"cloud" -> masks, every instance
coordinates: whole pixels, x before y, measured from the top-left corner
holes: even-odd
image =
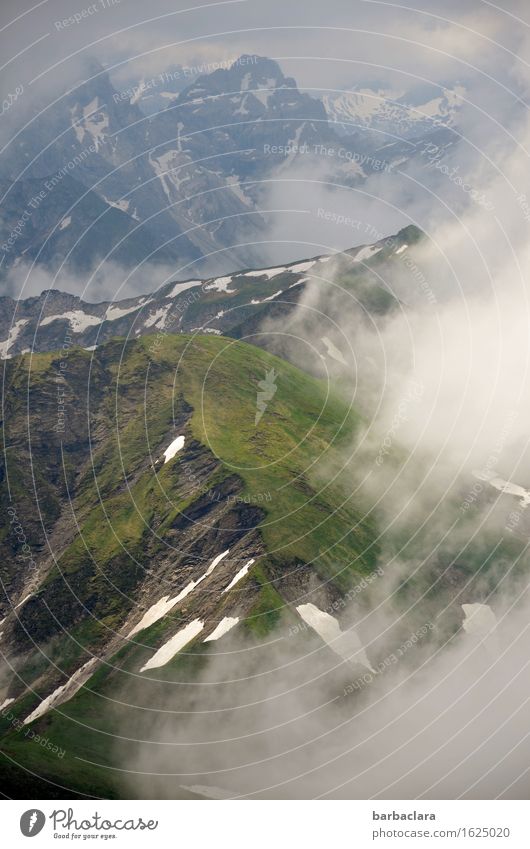
[[[94,303],[124,299],[156,290],[174,278],[174,268],[160,264],[146,264],[132,268],[124,268],[113,261],[108,261],[89,272],[83,273],[68,270],[55,274],[41,266],[21,263],[9,270],[3,282],[4,294],[15,299],[33,297],[48,289],[56,289],[78,296],[88,302]]]

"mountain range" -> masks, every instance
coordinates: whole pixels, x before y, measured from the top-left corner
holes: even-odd
[[[346,94],[324,101],[299,90],[295,80],[284,75],[276,61],[254,55],[244,55],[227,67],[200,76],[162,100],[161,108],[146,115],[140,107],[141,80],[136,88],[115,89],[108,71],[94,60],[85,63],[82,82],[36,114],[6,147],[0,169],[3,202],[0,217],[1,274],[5,275],[22,263],[40,265],[53,272],[85,272],[107,258],[127,268],[146,261],[173,265],[182,279],[190,262],[200,276],[264,264],[263,231],[272,220],[263,197],[272,179],[287,177],[301,162],[308,169],[322,161],[322,151],[341,150],[341,156],[325,156],[325,164],[334,180],[345,186],[359,185],[373,172],[420,158],[428,139],[441,150],[454,142],[452,122],[441,119],[455,114],[448,90],[440,100],[439,120],[434,120],[436,97],[418,123],[416,112],[403,102],[396,105],[374,96],[379,106],[371,111],[366,109],[367,94]],[[408,127],[401,135],[395,132],[395,109]],[[148,90],[162,95],[171,73]],[[346,118],[352,130],[345,134]]]
[[[0,538],[0,641],[7,662],[0,675],[0,731],[6,793],[19,798],[143,797],[201,798],[215,792],[196,777],[209,772],[207,756],[195,763],[192,782],[185,767],[146,786],[132,780],[137,764],[157,756],[141,745],[153,710],[169,715],[153,745],[170,745],[184,732],[181,713],[206,717],[200,740],[213,733],[208,713],[214,709],[224,723],[254,696],[282,698],[285,680],[278,670],[289,668],[288,686],[302,689],[304,710],[318,710],[323,696],[349,714],[348,695],[385,674],[389,645],[404,645],[411,634],[421,633],[425,644],[411,647],[410,663],[455,636],[461,625],[461,603],[473,605],[486,599],[507,560],[525,571],[525,539],[519,534],[501,541],[484,531],[478,504],[465,513],[467,546],[450,537],[439,551],[430,549],[428,533],[415,512],[395,529],[386,524],[384,507],[364,485],[363,457],[352,450],[365,434],[364,412],[340,388],[354,365],[320,318],[306,328],[315,356],[287,347],[278,358],[275,336],[289,335],[294,308],[301,308],[308,283],[324,285],[332,278],[371,324],[404,304],[390,288],[409,252],[413,253],[426,237],[412,227],[391,238],[330,257],[316,257],[286,267],[248,270],[232,276],[180,283],[131,301],[94,305],[57,292],[4,306],[13,310],[9,346],[4,341],[3,417],[4,452],[0,472],[0,500],[5,520]],[[377,608],[378,588],[397,555],[406,568],[386,602],[392,614],[385,629],[370,627],[367,614]],[[394,504],[408,457],[397,444],[386,459],[392,483],[386,497]],[[455,515],[470,482],[458,480],[444,494]],[[493,483],[480,497],[492,504],[507,482]],[[428,489],[421,493],[427,515],[433,498]],[[32,354],[15,355],[30,342]]]
[[[20,300],[0,296],[0,357],[7,358],[18,354],[51,351],[75,345],[89,350],[117,336],[133,338],[147,334],[160,334],[177,332],[225,335],[243,338],[269,318],[288,320],[311,281],[321,279],[323,291],[329,283],[331,273],[339,277],[344,290],[354,294],[359,303],[374,313],[387,311],[398,300],[383,281],[396,278],[398,269],[403,266],[403,252],[409,248],[409,254],[423,237],[417,228],[409,226],[394,236],[332,255],[320,256],[272,268],[254,268],[218,277],[171,282],[152,293],[122,300],[94,304],[58,290],[46,290],[38,296]]]

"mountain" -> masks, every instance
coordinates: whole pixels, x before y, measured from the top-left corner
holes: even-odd
[[[128,205],[125,201],[122,206],[108,202],[67,174],[60,176],[60,190],[55,189],[54,178],[27,178],[13,182],[0,179],[0,190],[4,199],[0,213],[0,230],[5,240],[0,248],[3,252],[3,271],[15,268],[21,261],[44,266],[49,269],[58,270],[63,266],[70,271],[81,272],[89,271],[110,256],[114,262],[124,265],[138,265],[149,256],[152,262],[177,264],[179,255],[175,247],[163,243],[154,230],[145,229],[128,211]],[[192,255],[193,249],[190,242],[185,239],[179,244]]]
[[[192,68],[173,63],[155,76],[149,77],[144,75],[139,79],[132,74],[124,83],[123,76],[114,83],[121,99],[137,105],[145,116],[156,114],[167,107],[195,78],[216,70],[207,64],[202,68]],[[122,73],[127,69],[121,68]]]
[[[1,538],[2,650],[14,660],[14,673],[2,668],[0,700],[2,739],[11,793],[26,785],[13,767],[19,758],[57,786],[40,786],[41,792],[114,793],[103,770],[79,768],[79,758],[116,760],[103,735],[87,731],[87,724],[114,721],[102,709],[108,694],[133,679],[145,683],[142,699],[149,698],[150,680],[164,677],[171,657],[191,675],[195,650],[198,664],[217,649],[217,636],[230,626],[249,648],[262,642],[281,624],[299,620],[295,607],[307,595],[324,610],[373,568],[378,550],[373,519],[363,513],[360,500],[347,495],[341,477],[323,488],[319,478],[327,465],[338,461],[340,446],[351,439],[359,423],[357,415],[319,383],[285,362],[245,343],[216,338],[167,335],[155,345],[152,338],[109,342],[93,354],[72,348],[65,367],[62,353],[9,360],[5,377],[4,435],[10,451],[2,468],[1,506],[10,519]],[[63,760],[17,732],[11,716],[67,749]],[[83,684],[86,698],[80,711],[71,700]],[[86,727],[82,736],[74,731],[79,718]]]
[[[331,277],[340,281],[345,293],[354,294],[358,304],[372,314],[381,314],[397,303],[396,297],[384,281],[395,281],[423,234],[411,225],[393,236],[331,256],[320,256],[278,267],[246,270],[225,276],[168,283],[153,293],[118,301],[93,304],[57,290],[46,290],[38,296],[17,301],[7,297],[0,298],[0,356],[5,359],[21,353],[53,351],[74,345],[91,349],[117,336],[132,337],[179,332],[195,332],[244,338],[269,318],[286,321],[302,298],[310,281],[321,279],[323,290]],[[257,340],[256,344],[267,344],[267,339]]]
[[[254,267],[265,262],[264,232],[271,219],[264,194],[272,179],[287,177],[290,170],[302,164],[307,171],[324,165],[334,181],[346,186],[356,186],[372,173],[418,156],[424,166],[422,134],[410,138],[394,130],[367,134],[363,124],[344,136],[337,134],[321,101],[299,90],[294,79],[285,76],[277,62],[257,55],[242,55],[229,67],[203,74],[162,100],[164,108],[145,116],[138,104],[138,86],[116,90],[107,71],[94,60],[86,61],[81,82],[37,114],[17,133],[17,143],[6,146],[0,166],[5,211],[0,218],[0,243],[4,257],[0,271],[3,275],[23,259],[34,261],[54,272],[63,264],[64,271],[93,269],[102,254],[128,269],[143,259],[170,263],[181,269],[191,262],[199,276],[229,273],[235,268]],[[445,147],[452,139],[447,126],[438,127],[437,146]],[[391,127],[402,119],[393,113],[385,119]],[[166,76],[160,75],[160,87],[165,93]],[[333,120],[337,114],[327,101]],[[429,140],[435,138],[429,124]]]
[[[84,81],[32,120],[2,157],[2,176],[14,185],[6,187],[7,197],[17,194],[17,200],[8,202],[22,213],[29,207],[18,205],[27,177],[53,186],[46,206],[68,210],[72,203],[72,186],[63,178],[66,174],[88,189],[93,203],[94,195],[133,218],[140,242],[126,264],[133,265],[144,241],[147,248],[152,242],[183,264],[214,253],[218,269],[256,261],[258,254],[251,246],[261,239],[264,221],[257,207],[255,186],[248,192],[242,183],[247,177],[266,174],[276,168],[279,160],[263,150],[267,144],[286,146],[296,138],[305,141],[330,139],[325,110],[320,102],[299,92],[293,80],[285,78],[276,62],[254,56],[242,56],[230,67],[197,78],[161,111],[146,118],[137,105],[135,93],[116,91],[104,69],[94,60],[86,64]],[[44,244],[51,229],[63,220],[53,215],[45,225],[33,217],[33,241]],[[89,244],[77,246],[78,267],[85,268],[94,260]],[[0,239],[4,244],[11,235],[13,223],[11,215],[1,223]],[[10,261],[21,255],[24,245],[21,240],[8,251]],[[120,263],[128,260],[121,250],[116,257]],[[122,235],[109,227],[110,239]],[[57,267],[44,252],[50,268]],[[239,243],[248,244],[246,249],[236,247]],[[107,225],[115,223],[108,215]]]
[[[419,462],[419,502],[394,530],[385,506],[372,502],[361,454],[351,448],[364,440],[365,422],[332,381],[314,379],[289,363],[244,342],[214,336],[166,335],[108,342],[90,354],[79,348],[5,361],[3,416],[4,455],[0,472],[0,498],[4,519],[0,541],[0,641],[5,662],[0,668],[0,746],[4,793],[15,798],[199,798],[223,791],[229,795],[247,792],[240,760],[266,731],[263,759],[312,742],[313,723],[325,707],[334,729],[355,721],[365,695],[379,688],[393,666],[388,652],[402,645],[413,668],[455,635],[461,626],[461,604],[483,605],[498,584],[498,573],[510,563],[511,579],[527,575],[526,540],[489,533],[477,503],[467,511],[457,532],[432,549],[428,524],[438,497]],[[402,512],[403,471],[410,461],[397,446],[394,458],[387,456],[392,483],[386,496]],[[469,481],[446,487],[444,509],[458,515]],[[213,775],[219,756],[225,770],[233,762],[236,782],[223,773],[219,792]],[[492,510],[499,495],[495,482],[479,496]],[[274,775],[289,780],[289,765]]]

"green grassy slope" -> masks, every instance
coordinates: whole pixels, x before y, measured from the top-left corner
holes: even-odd
[[[10,363],[7,388],[6,438],[17,444],[8,472],[14,499],[24,521],[43,492],[53,508],[43,514],[47,532],[54,533],[57,517],[69,523],[70,532],[56,533],[56,561],[49,564],[33,597],[21,608],[9,637],[20,656],[18,676],[42,697],[65,680],[57,671],[70,675],[96,651],[111,664],[100,669],[75,698],[31,724],[32,729],[66,749],[63,759],[42,748],[15,727],[13,718],[24,718],[40,702],[36,694],[19,695],[0,725],[7,770],[16,786],[29,786],[12,762],[82,793],[108,796],[121,793],[116,777],[83,761],[111,765],[115,756],[109,743],[117,732],[109,702],[127,672],[134,672],[175,630],[183,614],[177,609],[141,634],[141,645],[127,644],[108,653],[108,647],[134,607],[149,572],[150,604],[166,592],[156,576],[181,540],[183,516],[192,515],[206,492],[214,493],[229,481],[238,481],[237,504],[243,509],[259,509],[258,533],[263,552],[258,563],[235,591],[219,600],[219,619],[233,602],[246,604],[244,619],[238,627],[243,638],[262,641],[278,624],[292,616],[281,576],[295,592],[298,569],[311,572],[334,593],[341,593],[372,568],[376,558],[375,529],[340,473],[341,459],[352,445],[359,418],[326,385],[260,349],[227,338],[160,335],[125,343],[116,339],[93,353],[71,348],[66,371],[66,432],[54,433],[55,381],[60,358],[46,353]],[[159,673],[194,677],[209,649],[198,642]],[[256,426],[256,402],[259,383],[274,369],[276,390]],[[185,432],[186,447],[166,465],[156,463],[174,436]],[[47,550],[36,528],[34,546],[42,561]]]

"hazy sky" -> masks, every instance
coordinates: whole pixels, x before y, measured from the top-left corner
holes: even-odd
[[[133,0],[99,0],[91,4],[85,0],[43,0],[35,4],[8,0],[0,11],[2,54],[6,59],[8,78],[28,83],[40,75],[34,86],[52,77],[55,67],[70,80],[80,57],[95,54],[112,66],[133,60],[139,73],[159,70],[174,62],[188,64],[234,57],[246,51],[277,57],[290,72],[295,73],[301,85],[320,88],[348,86],[381,80],[394,85],[423,80],[437,81],[483,77],[495,88],[511,77],[514,52],[522,48],[528,27],[517,16],[526,17],[524,2],[514,0],[498,5],[477,0],[415,3],[413,9],[380,0],[331,0],[325,3],[313,1],[301,4],[292,0],[218,0],[209,3],[155,0],[147,4]],[[78,21],[63,23],[68,17],[78,14]]]

